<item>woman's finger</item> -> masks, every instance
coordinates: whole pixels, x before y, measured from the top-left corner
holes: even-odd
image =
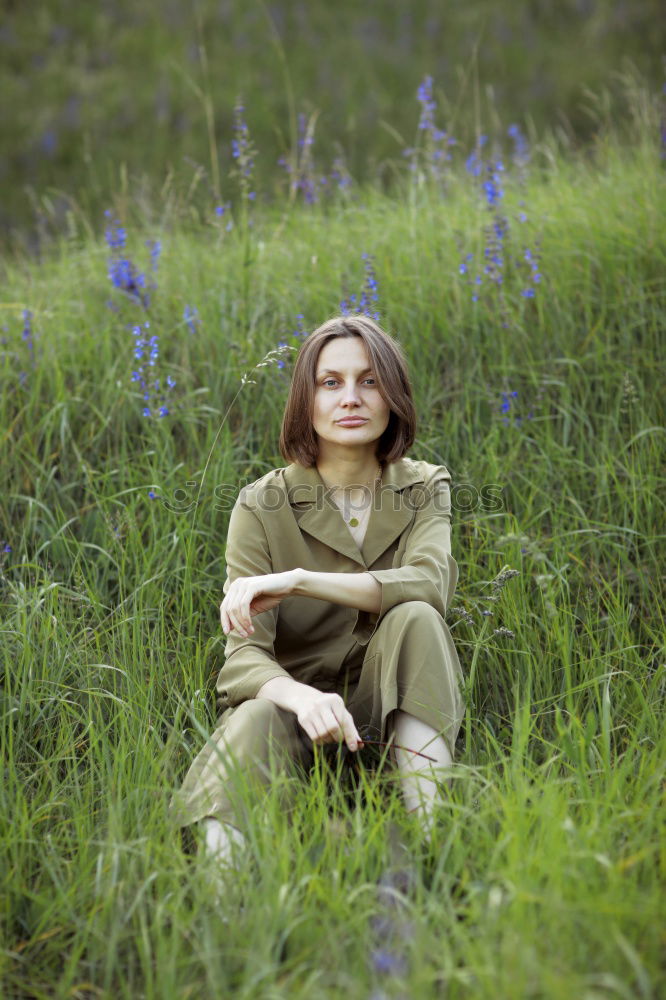
[[[322,720],[327,729],[327,731],[331,741],[338,741],[343,739],[343,735],[339,720],[331,707],[322,710]]]
[[[315,726],[318,741],[322,743],[330,742],[330,737],[329,728],[322,712],[320,712],[313,720],[313,725]]]
[[[313,744],[319,744],[321,741],[317,734],[316,728],[310,723],[303,726],[307,734],[310,738]]]
[[[254,629],[251,623],[248,626],[248,615],[243,609],[246,605],[249,609],[249,600],[245,595],[252,592],[246,588],[242,582],[237,580],[235,581],[225,599],[227,606],[226,610],[230,620],[230,624],[242,637],[247,637]]]
[[[234,619],[245,633],[250,633],[254,631],[251,621],[251,615],[249,609],[250,604],[254,594],[252,588],[239,581],[235,581],[235,591],[233,595],[227,594],[227,600],[231,595],[231,600],[229,610]]]
[[[231,628],[236,630],[241,636],[246,637],[246,632],[242,623],[235,609],[229,609],[229,616]]]
[[[350,750],[355,751],[363,742],[357,731],[352,715],[347,709],[343,709],[338,716],[336,715],[342,731],[342,737]]]
[[[220,606],[220,618],[223,629],[227,634],[231,628],[231,623],[229,617],[228,611],[226,607],[226,596]]]
[[[255,595],[251,590],[245,592],[240,607],[240,615],[247,632],[253,632],[254,630],[251,619],[250,604]]]

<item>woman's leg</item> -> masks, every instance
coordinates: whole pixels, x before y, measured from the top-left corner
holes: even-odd
[[[201,821],[205,833],[203,849],[223,860],[229,860],[236,845],[243,843],[242,829],[249,818],[253,804],[270,785],[276,770],[284,770],[293,762],[308,764],[313,757],[303,738],[295,716],[262,699],[251,699],[234,708],[225,718],[191,766],[180,789],[174,793],[170,807],[171,816],[176,825],[185,826]],[[281,791],[287,798],[287,789]]]
[[[438,795],[437,781],[443,782],[452,761],[451,754],[443,737],[429,725],[409,714],[400,710],[395,713],[393,723],[393,734],[395,743],[407,749],[392,748],[399,772],[404,800],[408,812],[416,811],[422,819],[424,828],[428,833],[431,829],[433,817],[433,808]],[[418,754],[426,754],[434,759],[433,763]],[[409,750],[417,751],[410,754]]]
[[[206,817],[201,821],[204,831],[204,848],[206,855],[218,863],[224,865],[234,865],[234,851],[244,848],[245,838],[239,830],[227,823],[223,823],[211,817]]]
[[[462,670],[448,627],[436,609],[422,600],[398,604],[387,612],[369,642],[359,679],[348,706],[359,724],[370,723],[375,733],[381,732],[380,740],[393,737],[394,742],[415,753],[392,749],[393,758],[399,770],[407,809],[418,811],[427,827],[431,827],[433,806],[437,796],[437,787],[452,764],[456,738],[464,713],[464,704],[460,688]],[[432,762],[417,754],[435,758]]]

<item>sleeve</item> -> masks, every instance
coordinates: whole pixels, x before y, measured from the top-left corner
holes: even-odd
[[[381,586],[381,606],[378,614],[359,611],[352,633],[359,644],[366,645],[387,612],[395,605],[410,601],[424,601],[436,609],[443,619],[454,594],[458,578],[458,567],[451,553],[451,509],[450,474],[445,467],[439,466],[427,485],[411,490],[411,502],[419,505],[405,538],[397,550],[393,568],[368,571]]]
[[[233,707],[255,696],[265,682],[276,676],[291,676],[275,659],[274,645],[279,605],[252,617],[254,631],[250,637],[244,638],[234,631],[228,635],[225,650],[225,661],[218,675],[216,687],[219,704]],[[232,582],[238,577],[262,575],[273,572],[268,541],[263,524],[254,510],[244,503],[241,494],[232,511],[227,534],[226,555],[227,575],[223,588],[225,596]]]

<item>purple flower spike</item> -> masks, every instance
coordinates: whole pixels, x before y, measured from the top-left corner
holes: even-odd
[[[372,304],[378,302],[378,288],[373,263],[373,258],[365,252],[361,257],[364,262],[365,278],[364,284],[357,302],[356,294],[351,294],[348,300],[343,300],[340,304],[340,311],[342,315],[349,315],[355,313],[362,313],[379,322],[380,318],[379,312],[372,310]]]
[[[190,333],[190,334],[195,335],[197,331],[197,326],[200,322],[197,309],[186,304],[184,310],[183,317]]]
[[[435,124],[436,103],[433,94],[433,78],[429,75],[424,78],[417,91],[417,98],[421,106],[421,112],[417,129],[423,134],[423,153],[425,170],[430,178],[437,181],[441,180],[443,176],[443,164],[451,159],[451,155],[448,151],[449,147],[456,144],[456,140],[448,136],[447,132]],[[410,170],[416,171],[418,167],[419,150],[410,148],[403,150],[403,154],[410,159]]]
[[[244,117],[244,107],[239,97],[234,109],[234,136],[231,144],[233,158],[236,162],[235,174],[239,177],[242,196],[246,200],[254,200],[256,193],[253,189],[253,177],[255,150],[251,140],[248,127]]]

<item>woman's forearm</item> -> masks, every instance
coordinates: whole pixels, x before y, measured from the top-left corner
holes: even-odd
[[[276,676],[265,682],[254,697],[266,699],[279,707],[297,714],[304,701],[319,694],[317,690],[308,685],[298,682],[292,678]]]
[[[381,608],[382,587],[369,573],[325,573],[300,569],[297,584],[292,593],[298,596],[306,596],[327,601],[360,610],[378,614]]]

